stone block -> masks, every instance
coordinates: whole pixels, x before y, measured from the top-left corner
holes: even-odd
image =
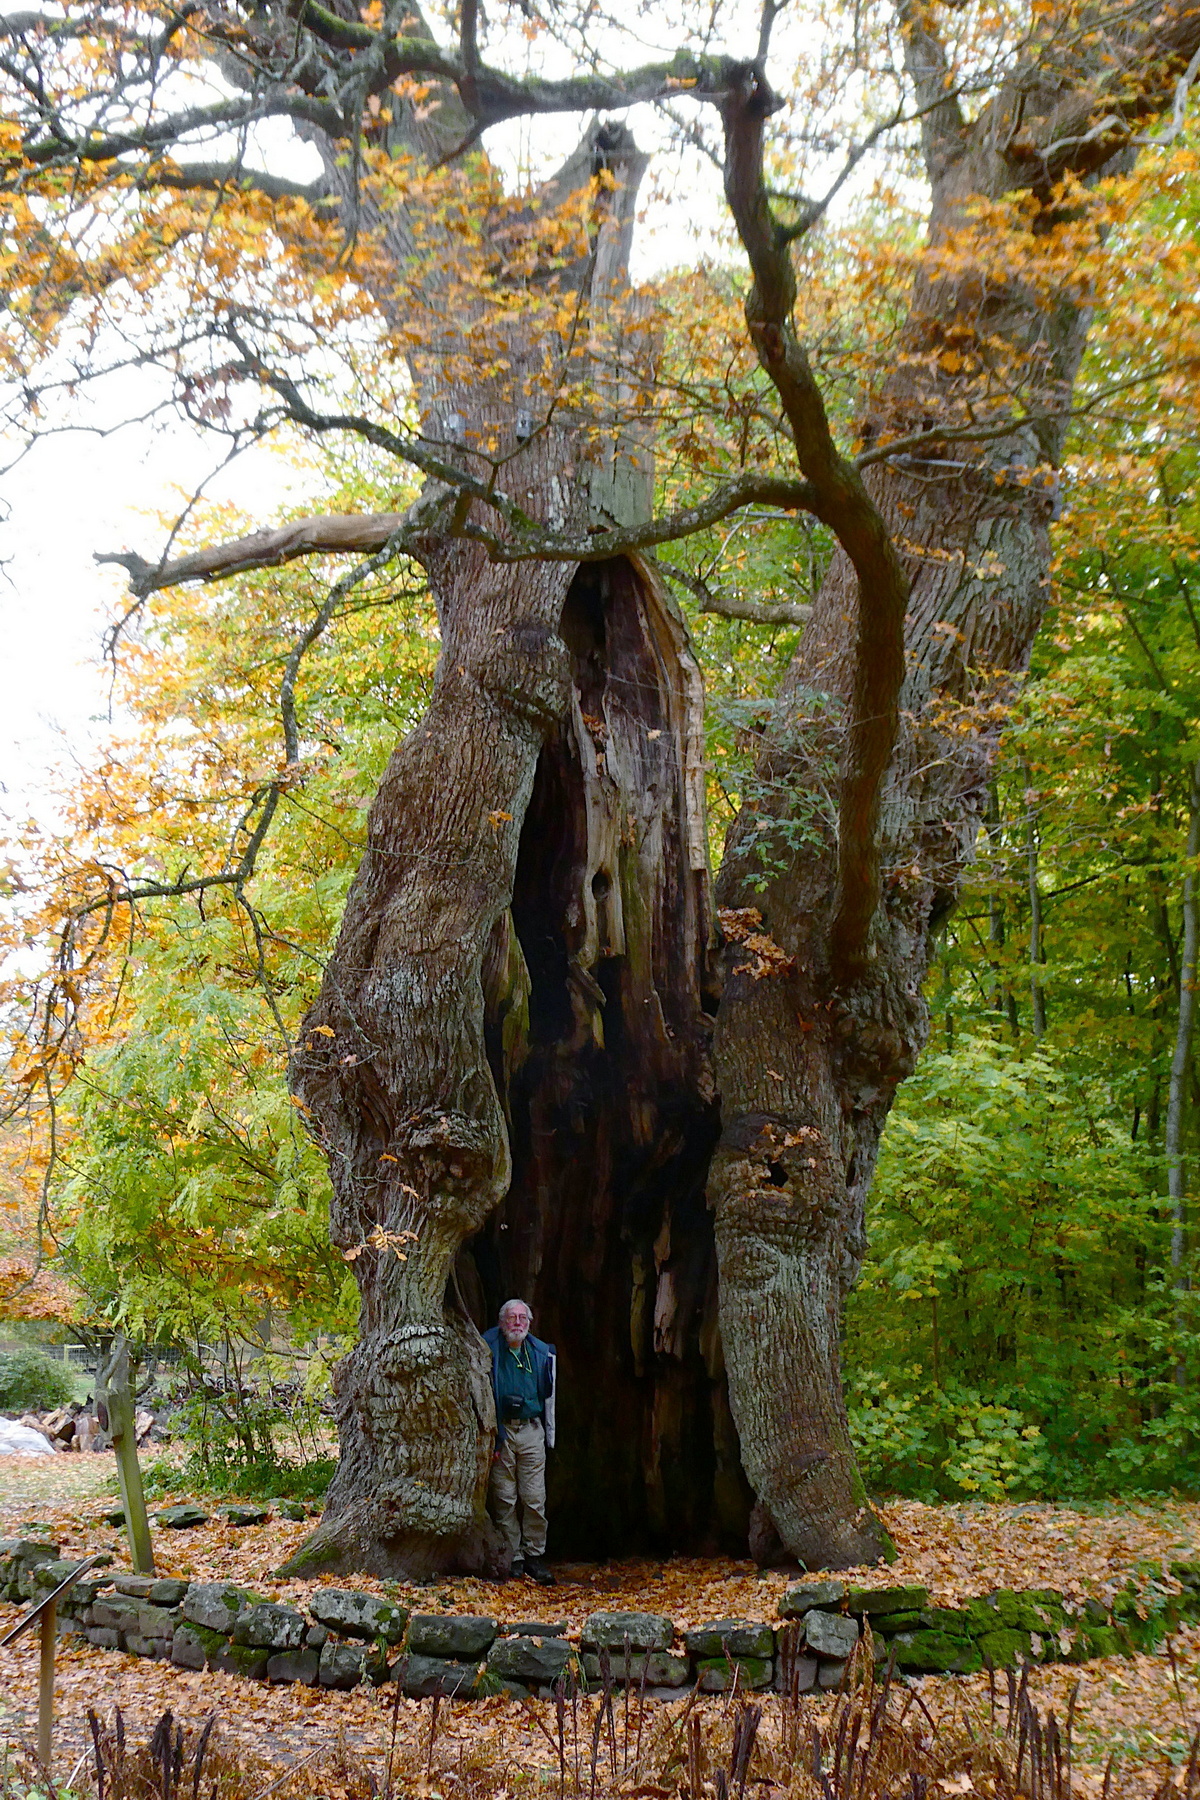
[[[279,1652],[289,1652],[299,1649],[303,1643],[308,1623],[299,1612],[285,1606],[272,1603],[263,1603],[244,1608],[238,1615],[233,1628],[233,1642],[243,1646],[263,1648]]]
[[[315,1624],[309,1626],[305,1634],[304,1642],[307,1647],[321,1649],[329,1638],[329,1631],[322,1625]]]
[[[208,1665],[210,1669],[226,1672],[250,1679],[265,1679],[271,1652],[267,1648],[241,1645],[230,1643],[210,1657]]]
[[[502,1630],[502,1635],[520,1635],[538,1637],[554,1637],[566,1635],[569,1629],[567,1621],[561,1620],[556,1622],[517,1621],[506,1624]]]
[[[684,1643],[688,1653],[699,1658],[711,1658],[727,1654],[737,1657],[771,1658],[775,1651],[774,1633],[770,1625],[724,1619],[684,1632]]]
[[[184,1620],[207,1629],[229,1634],[239,1613],[247,1606],[257,1604],[257,1596],[230,1583],[190,1583],[181,1607]]]
[[[360,1684],[366,1675],[367,1650],[365,1646],[341,1644],[329,1640],[319,1652],[318,1678],[321,1686],[334,1689],[348,1690]]]
[[[342,1635],[397,1644],[403,1639],[409,1615],[407,1609],[365,1592],[321,1587],[311,1596],[309,1610],[318,1623]]]
[[[122,1595],[139,1599],[148,1599],[152,1588],[155,1584],[154,1578],[149,1576],[126,1574],[120,1574],[111,1578],[112,1585],[116,1592]]]
[[[875,1635],[893,1636],[900,1632],[912,1632],[930,1627],[933,1622],[930,1614],[924,1611],[910,1610],[909,1611],[871,1617],[869,1623]]]
[[[835,1690],[841,1685],[847,1665],[845,1661],[827,1661],[819,1664],[817,1671],[817,1690],[828,1691]]]
[[[111,1595],[95,1600],[90,1610],[90,1616],[93,1624],[100,1627],[135,1632],[139,1629],[140,1606],[138,1601],[130,1597]]]
[[[887,1653],[894,1658],[894,1666],[903,1671],[918,1673],[973,1673],[983,1667],[983,1657],[977,1645],[972,1641],[931,1630],[925,1630],[910,1634],[902,1634],[891,1640]]]
[[[120,1633],[114,1628],[91,1625],[86,1628],[85,1635],[88,1642],[100,1648],[116,1650],[120,1647]]]
[[[181,1604],[188,1590],[189,1582],[176,1578],[157,1578],[152,1581],[147,1594],[148,1600],[157,1605],[168,1607],[176,1607]]]
[[[732,1658],[722,1657],[699,1659],[696,1664],[697,1686],[702,1693],[720,1693],[729,1691],[734,1685],[735,1675],[739,1691],[763,1689],[771,1686],[774,1670],[773,1660],[764,1658]]]
[[[595,1612],[586,1619],[581,1631],[581,1643],[584,1649],[595,1650],[602,1648],[623,1650],[627,1641],[631,1650],[648,1651],[670,1649],[674,1634],[673,1621],[665,1616],[639,1612]]]
[[[151,1658],[170,1658],[172,1651],[172,1640],[159,1637],[146,1637],[134,1632],[127,1632],[122,1636],[123,1647],[127,1653],[137,1656]]]
[[[139,1606],[137,1618],[137,1633],[144,1637],[170,1639],[180,1621],[177,1609],[169,1609],[146,1602]]]
[[[623,1650],[608,1653],[609,1677],[611,1681],[625,1685],[641,1685],[644,1680],[647,1687],[680,1688],[688,1682],[691,1672],[689,1658],[665,1651],[631,1652],[627,1660]],[[601,1655],[594,1652],[586,1652],[581,1656],[584,1673],[590,1682],[603,1680]]]
[[[246,1504],[227,1504],[218,1508],[218,1513],[231,1525],[237,1527],[246,1527],[264,1524],[270,1519],[269,1509]]]
[[[204,1639],[212,1635],[207,1633],[202,1634],[200,1629],[183,1623],[176,1630],[172,1639],[170,1656],[172,1663],[179,1667],[192,1670],[204,1670],[207,1666],[208,1649]]]
[[[467,1662],[418,1654],[400,1657],[395,1673],[405,1695],[412,1698],[431,1697],[438,1694],[466,1698],[474,1698],[478,1679],[477,1665]]]
[[[308,1685],[318,1685],[320,1656],[316,1649],[300,1649],[292,1651],[279,1653],[269,1656],[266,1668],[266,1676],[269,1681],[278,1683],[297,1682]]]
[[[479,1615],[417,1614],[409,1617],[406,1644],[411,1654],[424,1658],[468,1662],[483,1657],[499,1633],[496,1619]]]
[[[786,1619],[800,1618],[813,1609],[829,1610],[839,1606],[847,1592],[845,1584],[837,1581],[825,1581],[799,1585],[785,1592],[778,1605],[779,1615]]]
[[[111,1578],[101,1575],[84,1577],[74,1584],[60,1604],[66,1603],[77,1612],[81,1613],[89,1609],[99,1595],[107,1591],[111,1585]]]
[[[819,1665],[816,1657],[806,1656],[798,1656],[793,1659],[792,1665],[794,1672],[794,1691],[800,1694],[810,1693],[816,1685]],[[787,1680],[787,1659],[779,1656],[775,1662],[775,1673],[772,1685],[779,1691],[784,1691]]]
[[[923,1586],[896,1586],[884,1588],[851,1587],[846,1595],[847,1609],[850,1613],[874,1616],[923,1609],[928,1603],[928,1590]]]
[[[502,1680],[531,1684],[552,1684],[568,1666],[572,1655],[570,1640],[560,1637],[532,1637],[528,1635],[516,1635],[496,1640],[488,1653],[487,1666],[489,1672]]]
[[[859,1639],[859,1627],[856,1619],[844,1614],[835,1614],[815,1609],[805,1614],[805,1636],[808,1648],[821,1657],[846,1659]]]
[[[197,1506],[185,1503],[163,1509],[156,1516],[159,1524],[168,1529],[177,1530],[190,1529],[209,1523],[209,1515]]]

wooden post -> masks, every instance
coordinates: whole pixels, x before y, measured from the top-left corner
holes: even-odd
[[[51,1766],[54,1696],[57,1601],[51,1600],[43,1608],[40,1618],[40,1642],[37,1749],[38,1759],[43,1771],[49,1776]]]
[[[117,1458],[118,1474],[133,1567],[136,1574],[153,1575],[155,1570],[149,1525],[138,1457],[128,1341],[124,1334],[117,1334],[97,1374],[97,1418],[103,1429],[109,1432]]]

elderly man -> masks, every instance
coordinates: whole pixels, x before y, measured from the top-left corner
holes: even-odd
[[[491,1350],[497,1431],[490,1492],[493,1517],[511,1557],[512,1576],[528,1575],[540,1585],[553,1585],[554,1578],[544,1561],[547,1533],[545,1485],[546,1449],[554,1445],[555,1349],[530,1333],[531,1313],[525,1302],[513,1298],[500,1308],[498,1325],[483,1334]]]

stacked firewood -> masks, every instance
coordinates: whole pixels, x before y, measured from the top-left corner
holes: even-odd
[[[43,1413],[27,1412],[16,1423],[40,1433],[54,1452],[84,1452],[111,1449],[111,1440],[98,1422],[89,1399],[88,1403],[74,1402]],[[156,1422],[155,1414],[140,1409],[135,1415],[135,1428],[139,1447],[146,1443]]]

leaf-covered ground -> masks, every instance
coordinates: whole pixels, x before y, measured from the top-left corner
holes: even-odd
[[[1054,1587],[1072,1595],[1103,1595],[1152,1564],[1200,1549],[1200,1504],[1176,1503],[1089,1507],[960,1505],[933,1507],[899,1501],[884,1509],[900,1553],[887,1578],[925,1583],[936,1600],[949,1605],[996,1587]],[[352,1747],[382,1766],[393,1717],[391,1696],[372,1690],[338,1694],[295,1685],[272,1688],[217,1674],[197,1674],[88,1647],[60,1649],[58,1687],[60,1757],[68,1766],[83,1749],[83,1711],[120,1704],[132,1728],[151,1726],[166,1705],[185,1719],[219,1712],[226,1732],[272,1760],[290,1762],[343,1735]],[[681,1625],[733,1614],[768,1618],[795,1572],[758,1573],[749,1562],[681,1559],[559,1566],[556,1589],[464,1579],[418,1588],[339,1578],[339,1585],[379,1586],[422,1611],[492,1612],[504,1619],[562,1619],[576,1627],[592,1609],[630,1607],[666,1612]],[[1033,1672],[1031,1690],[1062,1717],[1075,1682],[1080,1682],[1076,1730],[1080,1793],[1099,1792],[1103,1765],[1113,1750],[1127,1761],[1148,1765],[1180,1757],[1200,1718],[1200,1630],[1188,1630],[1175,1639],[1176,1671],[1165,1657],[1114,1658],[1076,1670],[1055,1666]],[[127,1565],[123,1540],[100,1516],[114,1501],[110,1456],[0,1463],[0,1534],[13,1537],[32,1525],[50,1527],[68,1555],[106,1549]],[[309,1527],[277,1519],[262,1527],[234,1528],[216,1519],[203,1529],[155,1533],[159,1570],[200,1579],[233,1579],[273,1599],[302,1603],[314,1584],[275,1580],[273,1573]],[[512,1767],[512,1794],[549,1778],[554,1756],[536,1704],[498,1699],[443,1707],[437,1758],[501,1757]],[[37,1643],[31,1635],[0,1654],[4,1725],[12,1736],[28,1734],[35,1712]],[[986,1700],[986,1678],[955,1682],[932,1677],[921,1682],[921,1697],[935,1714],[970,1692]],[[429,1729],[429,1702],[399,1703],[398,1740],[410,1756]],[[700,1707],[717,1713],[725,1702],[713,1699]]]

